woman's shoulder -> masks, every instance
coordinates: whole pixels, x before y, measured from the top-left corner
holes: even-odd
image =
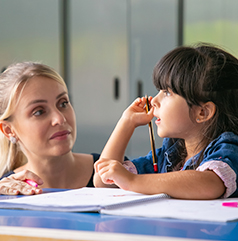
[[[101,154],[95,153],[88,154],[82,153],[73,153],[75,160],[83,160],[95,162],[99,159],[100,155]]]

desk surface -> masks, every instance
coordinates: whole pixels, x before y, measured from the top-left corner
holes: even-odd
[[[238,241],[238,222],[220,223],[193,221],[170,219],[148,218],[128,217],[104,215],[96,213],[76,213],[54,212],[35,211],[25,210],[12,210],[0,209],[0,227],[8,227],[41,228],[54,229],[78,231],[84,231],[108,233],[130,234],[139,235],[147,235],[159,237],[169,237],[214,240],[221,240]],[[15,198],[16,196],[0,196],[0,199]]]

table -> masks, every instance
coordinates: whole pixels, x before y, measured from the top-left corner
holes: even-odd
[[[27,240],[20,237],[26,235],[33,235],[35,238],[42,237],[34,240],[53,240],[46,238],[53,237],[61,241],[64,237],[68,240],[178,240],[186,238],[186,240],[192,239],[207,240],[221,240],[238,241],[238,222],[219,223],[195,221],[191,221],[171,219],[129,217],[104,215],[97,213],[78,213],[56,212],[37,211],[25,210],[14,210],[0,209],[0,241],[11,240],[6,238],[13,234],[20,239],[13,240]],[[13,198],[19,198],[23,196],[6,196],[0,195],[0,199]],[[47,237],[40,236],[44,233],[49,233]],[[45,189],[44,192],[53,191],[58,191]],[[129,234],[130,239],[127,238]]]

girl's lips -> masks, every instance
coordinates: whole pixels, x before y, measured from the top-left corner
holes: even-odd
[[[156,125],[160,124],[161,120],[159,117],[158,119],[156,119],[155,123]]]
[[[51,139],[60,139],[58,140],[63,139],[67,138],[67,137],[70,133],[70,131],[66,130],[64,131],[60,131],[53,134],[50,138]]]

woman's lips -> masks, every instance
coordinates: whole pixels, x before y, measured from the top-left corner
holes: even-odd
[[[53,134],[50,138],[50,139],[54,139],[61,140],[68,138],[67,137],[70,133],[70,131],[66,130],[64,131],[60,131]]]

